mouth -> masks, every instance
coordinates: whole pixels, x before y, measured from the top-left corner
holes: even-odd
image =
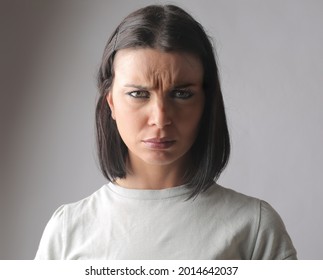
[[[176,142],[176,140],[173,140],[169,138],[165,137],[163,138],[156,138],[146,139],[142,141],[148,148],[153,149],[157,149],[161,150],[162,149],[166,149],[172,147]]]

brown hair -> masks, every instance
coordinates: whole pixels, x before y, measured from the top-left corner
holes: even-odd
[[[218,70],[212,45],[202,26],[181,8],[173,5],[151,5],[133,12],[123,20],[110,37],[104,51],[98,75],[98,86],[100,94],[96,109],[96,121],[98,152],[101,169],[104,175],[109,181],[113,181],[117,178],[126,178],[126,161],[128,154],[128,149],[120,136],[115,122],[112,118],[110,109],[107,103],[106,98],[114,77],[113,64],[115,55],[119,50],[129,48],[153,48],[167,52],[172,51],[185,51],[198,56],[202,63],[204,72],[203,85],[206,102],[201,120],[199,133],[190,151],[193,158],[193,164],[185,174],[185,180],[188,187],[192,188],[192,197],[207,189],[218,178],[228,162],[230,151],[230,143],[221,89],[218,74]]]

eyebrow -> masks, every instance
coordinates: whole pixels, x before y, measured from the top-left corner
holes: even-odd
[[[146,86],[133,84],[127,84],[123,86],[128,87],[144,90],[151,90],[152,88]],[[184,84],[179,84],[174,86],[174,89],[187,88],[192,86],[196,86],[195,84],[191,83],[186,83]]]
[[[127,85],[124,85],[124,87],[129,87],[139,89],[145,90],[149,90],[150,88],[147,87],[142,85],[129,84],[125,84]]]

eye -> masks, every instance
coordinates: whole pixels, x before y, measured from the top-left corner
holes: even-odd
[[[192,97],[193,95],[193,93],[187,90],[174,90],[173,92],[172,90],[171,96],[175,98],[184,99],[188,99]]]
[[[137,91],[133,91],[128,93],[128,95],[134,98],[149,98],[149,93],[147,91],[143,91],[139,90]]]

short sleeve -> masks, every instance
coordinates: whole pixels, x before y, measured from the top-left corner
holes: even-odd
[[[62,259],[62,257],[64,246],[64,205],[56,210],[47,224],[43,233],[35,258],[35,260],[40,260],[42,259],[47,260]]]
[[[260,204],[260,211],[258,229],[256,237],[255,244],[252,256],[252,259],[276,260],[293,259],[297,259],[296,251],[293,245],[290,237],[288,233],[282,220],[279,215],[267,202],[261,201]]]

